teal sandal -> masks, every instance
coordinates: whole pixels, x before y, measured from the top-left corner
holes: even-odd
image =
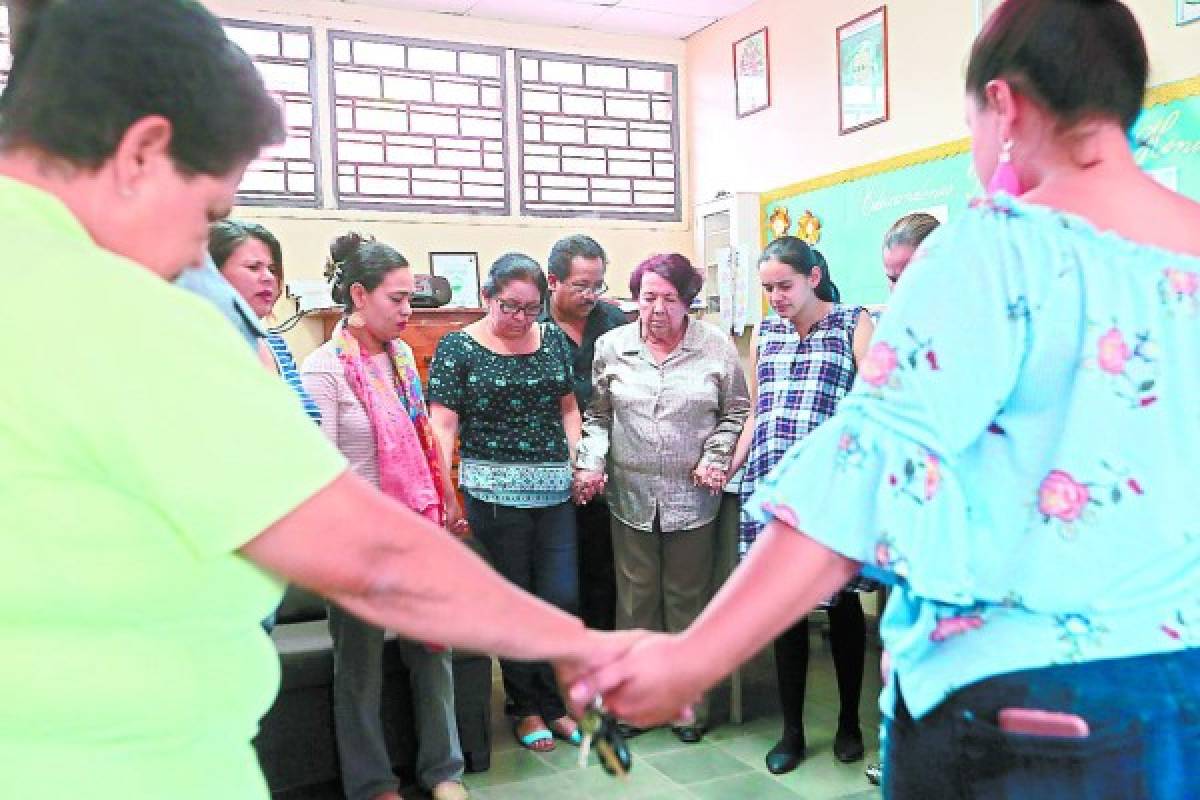
[[[514,736],[523,747],[534,752],[548,752],[554,749],[554,740],[555,736],[549,728],[540,728],[523,735],[518,732],[519,723],[513,727]],[[544,742],[550,742],[550,747],[539,747],[538,745]]]

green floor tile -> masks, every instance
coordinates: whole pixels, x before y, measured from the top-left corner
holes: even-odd
[[[718,748],[745,763],[755,770],[765,770],[764,759],[767,752],[776,744],[778,732],[770,734],[750,734],[720,741],[714,743]]]
[[[865,778],[865,760],[850,765],[837,762],[830,749],[814,752],[810,749],[808,757],[792,772],[774,779],[804,797],[827,799],[838,798],[863,792],[872,788]]]
[[[574,798],[579,796],[570,780],[562,774],[524,780],[517,782],[488,787],[478,796],[477,800],[529,800],[533,798]],[[477,799],[474,793],[473,800]]]
[[[522,750],[493,753],[489,770],[485,772],[470,774],[465,777],[465,783],[470,788],[481,787],[485,788],[554,775],[559,771],[544,762],[537,754],[522,749]]]
[[[689,785],[688,789],[698,800],[738,800],[752,798],[756,800],[795,800],[802,796],[767,776],[749,773],[719,779],[698,784]]]
[[[682,750],[651,756],[646,759],[652,766],[677,783],[686,785],[747,772],[751,769],[748,765],[711,744],[697,744]]]
[[[628,740],[629,747],[635,758],[655,755],[667,752],[682,750],[696,745],[682,743],[669,727],[662,727],[648,731]]]
[[[674,791],[679,791],[680,787],[665,777],[662,773],[645,763],[637,763],[629,774],[623,779],[617,779],[607,773],[598,765],[565,776],[571,783],[576,796],[582,796],[590,798],[612,798],[622,800],[642,800]]]

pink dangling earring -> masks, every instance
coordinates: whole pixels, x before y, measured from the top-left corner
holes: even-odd
[[[987,188],[989,195],[1002,191],[1014,197],[1019,197],[1022,193],[1019,179],[1011,157],[1013,142],[1010,138],[1003,142],[1001,152],[997,164]]]

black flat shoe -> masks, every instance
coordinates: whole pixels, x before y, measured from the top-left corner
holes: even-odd
[[[798,738],[785,736],[766,754],[765,759],[766,768],[772,775],[781,775],[792,771],[804,760],[806,753],[806,746],[803,736]]]
[[[700,742],[703,738],[704,730],[701,726],[690,725],[684,726],[673,726],[672,730],[680,741],[684,743],[691,744]]]
[[[865,754],[865,748],[860,729],[839,729],[836,734],[833,749],[836,759],[843,763],[851,763],[861,760]]]

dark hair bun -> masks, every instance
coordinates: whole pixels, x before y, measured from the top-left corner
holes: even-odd
[[[365,242],[370,240],[356,232],[352,231],[334,238],[330,246],[330,257],[335,262],[344,262],[354,255]]]

